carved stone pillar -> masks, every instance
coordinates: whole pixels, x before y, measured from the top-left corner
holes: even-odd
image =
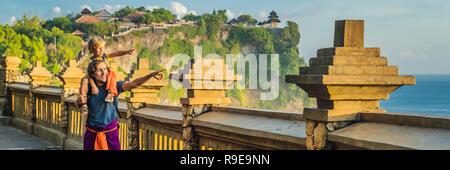
[[[156,104],[160,102],[160,100],[157,95],[162,87],[167,86],[168,82],[163,80],[157,80],[154,78],[150,78],[147,82],[136,88],[131,90],[131,97],[126,99],[127,101],[127,121],[129,121],[129,126],[128,132],[130,140],[129,147],[132,150],[138,150],[139,148],[138,141],[139,143],[139,122],[132,116],[132,112],[140,108],[145,106],[145,104]],[[138,61],[138,70],[132,70],[128,77],[129,77],[129,82],[136,79],[147,75],[155,71],[153,70],[149,70],[149,63],[148,58],[140,58]],[[111,69],[116,72],[117,78],[119,82],[122,76],[121,75],[122,73],[117,72],[117,66],[113,62],[111,65]]]
[[[76,60],[70,60],[69,62],[69,66],[65,69],[64,73],[60,76],[63,82],[63,96],[66,97],[70,96],[71,95],[79,93],[80,85],[81,80],[85,75],[81,69],[76,66]]]
[[[187,82],[185,88],[187,88],[187,97],[179,99],[182,106],[182,121],[184,145],[184,150],[199,150],[199,140],[192,125],[192,119],[201,114],[210,111],[213,105],[226,105],[230,103],[231,99],[225,96],[225,91],[229,85],[240,79],[241,77],[234,74],[233,70],[229,70],[225,64],[223,59],[192,59],[189,63],[185,65],[184,69],[179,72],[183,73],[178,75],[180,80],[186,80]]]
[[[304,108],[303,112],[303,116],[306,120],[306,133],[307,137],[306,141],[308,149],[327,149],[326,138],[328,132],[344,127],[354,121],[358,121],[360,112],[385,112],[379,108],[379,99],[387,100],[390,94],[403,85],[415,85],[415,80],[414,76],[398,76],[398,66],[389,66],[386,57],[380,56],[380,48],[364,48],[364,20],[341,20],[335,22],[335,32],[334,47],[319,49],[316,58],[311,58],[309,62],[309,67],[300,67],[300,75],[287,75],[285,80],[289,83],[294,83],[308,93],[309,97],[313,97],[317,98],[317,108]]]
[[[32,79],[31,84],[34,87],[36,87],[40,85],[49,85],[49,83],[48,79],[52,76],[53,76],[46,68],[42,67],[42,62],[40,61],[36,61],[36,65],[33,69],[29,74],[29,75],[31,78]]]
[[[79,93],[80,86],[81,80],[85,75],[81,69],[77,67],[77,65],[76,60],[69,60],[69,64],[68,66],[59,77],[61,80],[63,84],[61,85],[63,88],[61,95],[61,108],[62,124],[63,128],[67,129],[68,125],[68,107],[64,101],[64,98],[68,97],[75,94]]]
[[[168,82],[163,80],[157,80],[154,78],[150,78],[149,80],[140,86],[136,88],[131,90],[131,94],[130,101],[131,102],[133,107],[136,108],[142,107],[144,103],[150,103],[154,104],[160,102],[160,100],[157,96],[157,95],[162,87],[167,86]],[[149,70],[149,63],[148,58],[140,58],[138,61],[138,69],[136,70],[132,70],[129,76],[131,81],[138,78],[145,76],[155,71],[156,70]]]
[[[133,107],[131,101],[130,103],[130,98],[127,98],[127,115],[126,117],[129,124],[128,125],[128,138],[130,139],[128,144],[130,150],[139,150],[139,123],[135,117],[131,116],[133,111],[134,111],[137,109]]]
[[[18,67],[21,61],[18,57],[5,56],[1,56],[0,59],[0,116],[6,116],[12,114],[8,112],[12,111],[11,110],[10,106],[11,101],[9,101],[8,96],[9,96],[7,86],[8,83],[12,83],[13,82],[18,78],[19,74],[19,69]]]

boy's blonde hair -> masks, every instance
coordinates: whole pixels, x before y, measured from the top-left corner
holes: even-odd
[[[106,43],[105,42],[102,38],[98,37],[96,37],[92,38],[90,41],[89,39],[88,45],[88,49],[90,53],[94,53],[94,50],[100,46],[102,46]]]

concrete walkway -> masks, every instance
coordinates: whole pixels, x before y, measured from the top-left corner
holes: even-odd
[[[0,125],[0,150],[51,150],[60,149],[59,147],[43,139],[33,135],[26,133],[19,129],[10,126],[6,126]]]

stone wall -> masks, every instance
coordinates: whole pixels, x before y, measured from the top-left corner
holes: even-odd
[[[286,81],[290,83],[294,83],[307,92],[309,96],[317,98],[317,108],[304,108],[303,112],[306,123],[307,145],[308,149],[326,149],[327,134],[359,120],[359,112],[386,112],[379,107],[379,100],[387,100],[390,93],[397,89],[403,85],[414,85],[415,81],[414,76],[398,76],[398,68],[395,66],[389,66],[386,57],[380,56],[380,49],[364,47],[364,20],[340,20],[335,23],[334,47],[319,49],[316,58],[310,58],[310,67],[300,67],[300,75],[286,75]]]
[[[379,99],[388,99],[389,94],[401,86],[415,84],[414,76],[398,76],[398,67],[388,66],[387,58],[380,56],[380,48],[364,48],[364,21],[345,20],[336,22],[334,47],[319,49],[316,58],[310,58],[310,66],[300,68],[300,75],[286,75],[287,82],[296,84],[311,96],[317,98],[317,108],[305,108],[302,113],[239,108],[225,106],[231,101],[223,92],[230,84],[241,79],[225,66],[223,60],[199,59],[190,60],[180,72],[170,76],[181,81],[186,81],[187,96],[180,99],[181,106],[160,105],[155,94],[168,82],[152,80],[131,91],[131,97],[119,100],[119,136],[123,149],[140,150],[178,149],[193,150],[240,149],[307,149],[312,150],[335,149],[450,149],[450,116],[428,116],[409,114],[387,113],[379,107]],[[17,82],[19,57],[2,57],[0,61],[0,116],[10,116],[12,125],[51,141],[64,149],[82,149],[82,142],[85,129],[86,116],[81,114],[74,102],[79,91],[81,78],[85,76],[72,59],[62,74],[58,75],[63,82],[62,86],[49,86],[45,78],[52,75],[39,63],[32,69],[30,82]],[[131,80],[150,73],[146,59],[139,59],[138,70],[132,70],[129,76]],[[226,74],[218,74],[207,79],[203,76],[212,72],[220,72]],[[116,66],[111,64],[113,71]],[[124,75],[118,75],[119,80]],[[215,86],[205,86],[210,83]]]

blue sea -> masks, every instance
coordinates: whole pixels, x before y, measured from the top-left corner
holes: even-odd
[[[398,89],[391,94],[388,100],[380,100],[380,107],[388,112],[414,113],[432,115],[441,115],[450,116],[450,75],[415,75],[416,79],[416,85],[407,86],[403,86]]]

